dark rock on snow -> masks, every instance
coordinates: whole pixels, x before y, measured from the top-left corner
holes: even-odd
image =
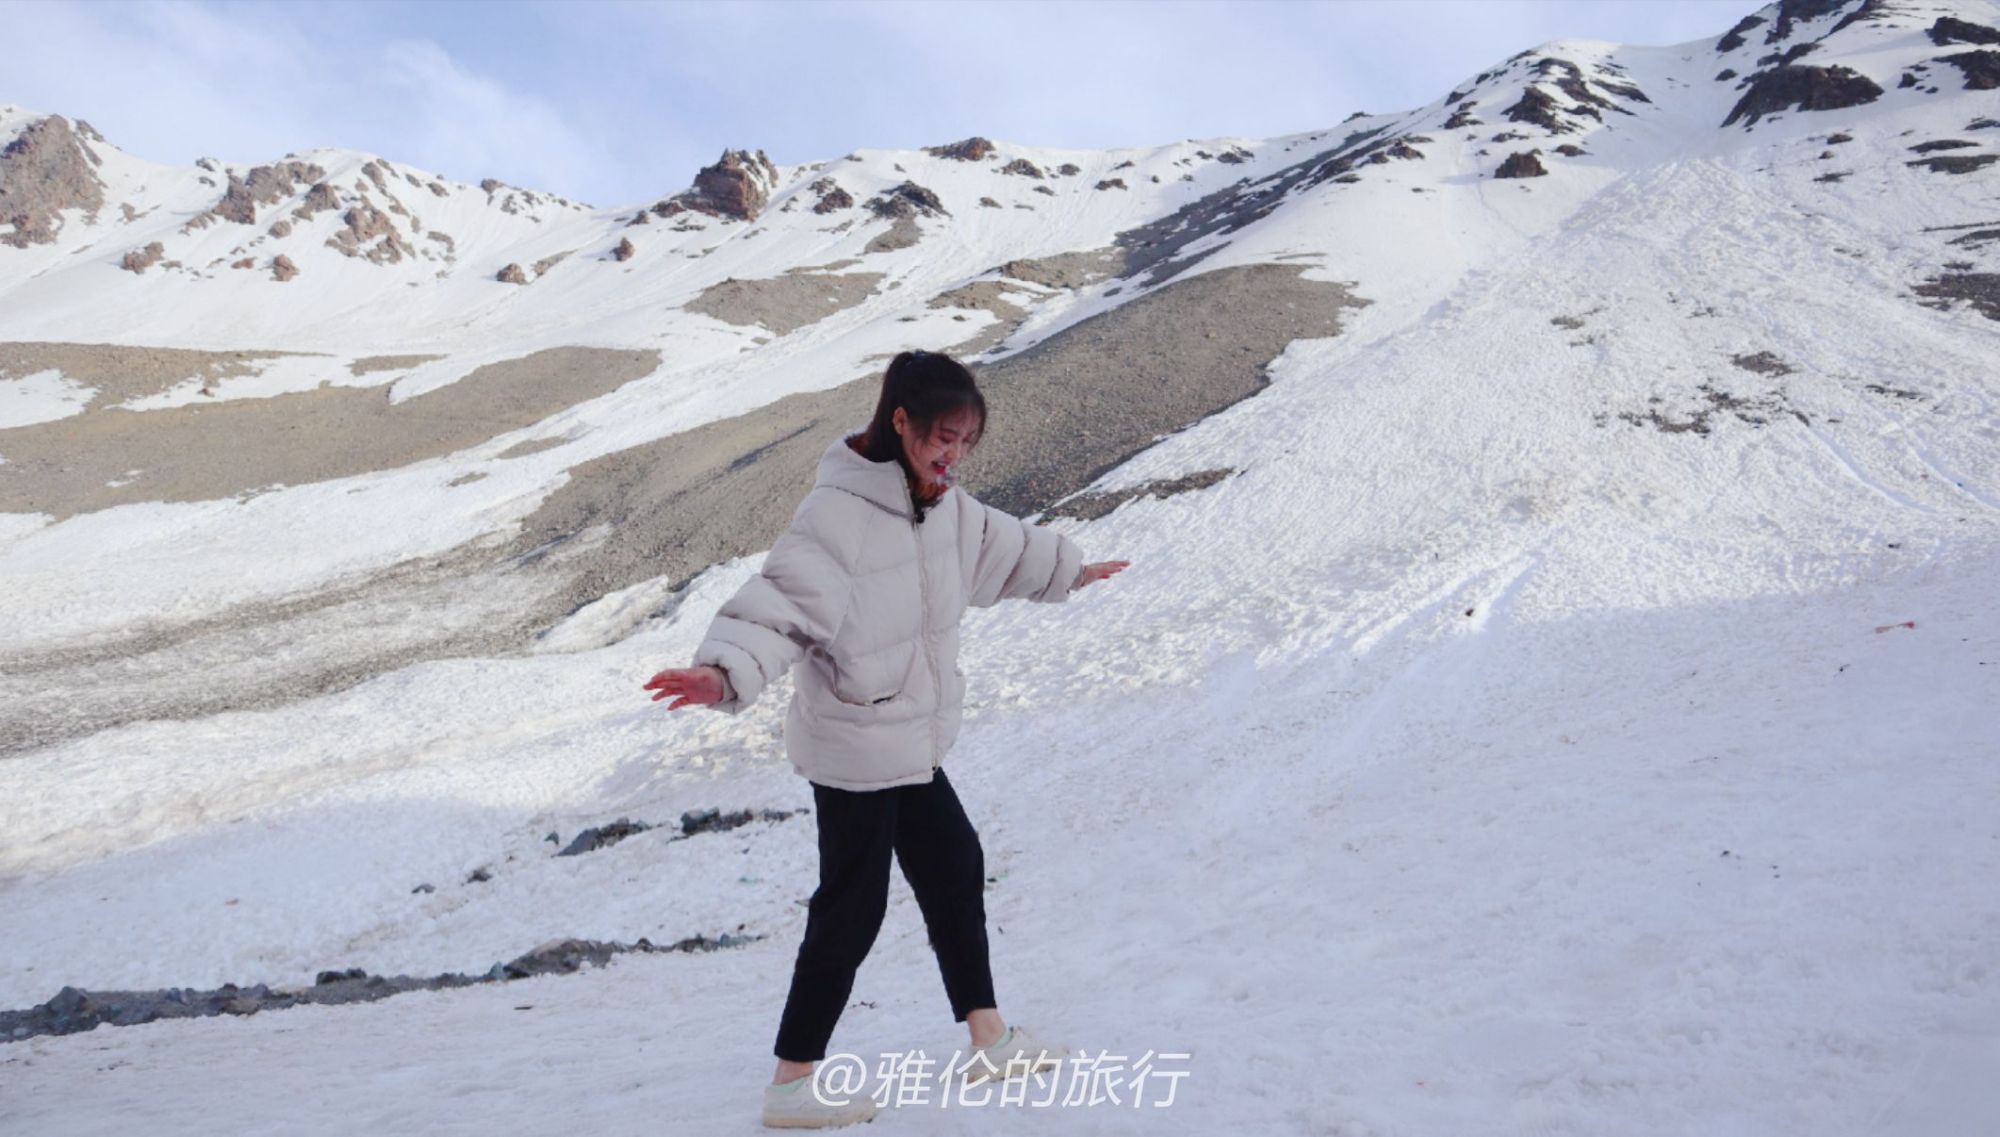
[[[975,136],[959,142],[943,146],[926,147],[924,151],[934,157],[964,161],[979,161],[993,153],[995,148],[992,142],[982,137]]]
[[[162,242],[155,241],[150,243],[143,248],[127,252],[121,260],[121,267],[136,274],[141,274],[148,268],[159,262],[165,253]]]
[[[1938,58],[1937,62],[1949,64],[1960,69],[1964,74],[1964,90],[1988,90],[2000,88],[2000,51],[1980,50],[1963,52]]]
[[[1745,43],[1745,33],[1767,22],[1764,18],[1752,15],[1744,17],[1717,41],[1714,49],[1719,53],[1726,53],[1737,49]]]
[[[911,218],[917,216],[935,217],[949,214],[934,192],[911,181],[906,181],[870,200],[866,205],[876,216],[891,219]]]
[[[1837,65],[1829,67],[1792,66],[1780,67],[1753,77],[1745,93],[1721,125],[1726,127],[1744,119],[1746,127],[1754,124],[1763,116],[1794,108],[1810,111],[1842,109],[1872,102],[1883,94],[1882,88],[1865,76],[1846,67]]]
[[[731,220],[754,221],[768,203],[770,190],[776,185],[778,178],[776,167],[760,149],[754,153],[728,149],[717,162],[698,173],[691,188],[652,206],[653,212],[663,217],[689,211]]]
[[[2000,45],[2000,30],[1948,16],[1939,18],[1926,33],[1935,45],[1945,46],[1955,43],[1979,45]]]

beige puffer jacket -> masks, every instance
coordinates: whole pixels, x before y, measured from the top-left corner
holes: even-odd
[[[812,782],[841,789],[870,790],[928,781],[955,740],[962,720],[965,679],[957,664],[960,618],[967,605],[990,606],[1007,597],[1060,603],[1076,585],[1082,569],[1082,550],[1069,538],[984,505],[954,486],[917,523],[908,484],[899,463],[868,461],[841,438],[824,451],[813,486],[754,576],[721,606],[694,657],[695,665],[715,665],[727,674],[725,699],[711,707],[734,715],[746,707],[786,668],[794,670],[795,690],[785,724],[786,747],[795,769]]]

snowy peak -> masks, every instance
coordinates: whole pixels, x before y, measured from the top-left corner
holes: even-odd
[[[807,326],[891,317],[889,290],[909,286],[926,301],[985,280],[1005,262],[1118,248],[1119,272],[1152,286],[1231,246],[1248,259],[1306,216],[1347,218],[1425,194],[1456,201],[1468,186],[1503,180],[1536,194],[1535,227],[1546,227],[1614,180],[1673,157],[1772,142],[1771,125],[1791,115],[1859,107],[1893,114],[1931,103],[1956,116],[1953,94],[2000,85],[2000,12],[1987,3],[1785,2],[1765,7],[1719,38],[1659,49],[1564,38],[1515,54],[1414,111],[1358,116],[1328,130],[1271,139],[1212,139],[1097,151],[1028,146],[978,135],[907,150],[861,150],[836,159],[780,167],[759,149],[727,149],[679,192],[640,207],[603,211],[492,179],[466,185],[368,154],[323,148],[248,167],[206,159],[188,168],[143,162],[104,144],[87,125],[0,107],[0,283],[16,337],[181,343],[188,330],[227,327],[245,341],[338,347],[355,327],[434,351],[441,336],[535,338],[534,325],[651,344],[666,333],[656,313],[708,314],[673,333],[716,334],[718,351],[748,351]],[[776,318],[759,303],[717,317],[713,288],[801,296],[825,285],[824,307]],[[1964,153],[1923,156],[1950,173],[1988,161],[1980,135],[1963,135]],[[1946,142],[1977,114],[1925,124],[1923,141]],[[857,266],[847,279],[827,285],[828,266]]]
[[[1734,82],[1741,95],[1721,125],[1743,124],[1745,130],[1783,112],[1837,110],[1878,102],[1890,89],[1932,96],[1954,88],[1977,90],[2000,86],[2000,53],[1979,50],[1942,53],[1936,49],[1950,45],[2000,43],[1992,5],[1966,4],[1942,13],[1939,6],[1895,3],[1884,0],[1786,0],[1743,19],[1715,43],[1715,51],[1727,64],[1715,79]],[[1941,82],[1939,73],[1955,67],[1963,73],[1963,82]]]

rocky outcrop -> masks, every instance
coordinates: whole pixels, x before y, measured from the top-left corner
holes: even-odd
[[[295,263],[286,255],[280,254],[274,258],[271,267],[273,281],[279,282],[287,282],[299,276],[299,271]]]
[[[768,203],[770,192],[779,181],[776,167],[761,150],[753,153],[730,149],[714,164],[699,171],[690,189],[658,203],[652,207],[654,213],[664,217],[690,211],[731,220],[754,221]]]
[[[1790,65],[1799,59],[1820,49],[1820,44],[1810,41],[1793,45],[1781,53],[1772,53],[1756,60],[1758,67],[1783,66]]]
[[[1503,161],[1493,176],[1497,179],[1514,179],[1545,176],[1548,172],[1539,159],[1540,150],[1524,152],[1515,152]]]
[[[853,207],[855,203],[851,194],[839,185],[830,177],[823,177],[812,183],[809,190],[819,195],[813,207],[813,212],[821,215]]]
[[[1530,123],[1542,127],[1552,133],[1567,133],[1579,128],[1565,118],[1564,114],[1576,114],[1596,118],[1602,117],[1587,106],[1565,106],[1546,91],[1538,86],[1530,85],[1523,92],[1521,99],[1502,113],[1509,121]]]
[[[1906,162],[1908,166],[1925,168],[1931,171],[1952,174],[1963,174],[1973,172],[2000,160],[2000,155],[1992,154],[1975,155],[1943,155]]]
[[[1000,168],[999,172],[1003,174],[1027,177],[1040,180],[1045,176],[1040,168],[1027,158],[1021,157],[1013,160]]]
[[[271,205],[291,196],[297,186],[321,183],[326,171],[316,165],[294,160],[253,168],[241,178],[232,171],[228,176],[228,185],[222,198],[209,212],[210,216],[244,225],[255,224],[257,205]]]
[[[1915,294],[1929,298],[1926,302],[1931,307],[1948,310],[1955,301],[1965,301],[1982,315],[1991,320],[2000,320],[2000,273],[1955,273],[1944,275],[1911,288]]]
[[[1753,76],[1744,94],[1721,125],[1727,127],[1741,120],[1751,127],[1763,116],[1794,108],[1807,111],[1843,109],[1872,102],[1883,94],[1883,89],[1867,77],[1846,67],[1836,65],[1831,67],[1783,66]]]
[[[934,157],[964,161],[980,161],[994,153],[995,148],[992,142],[982,137],[975,136],[959,142],[942,146],[925,147],[925,152]]]
[[[0,226],[11,226],[11,232],[0,232],[0,243],[18,248],[54,242],[61,227],[63,210],[79,209],[92,219],[104,204],[103,185],[94,168],[101,161],[68,121],[60,116],[50,116],[29,124],[0,153]]]
[[[1061,176],[1073,176],[1080,173],[1080,167],[1072,163],[1065,163],[1058,167],[1056,173]]]
[[[1764,18],[1752,15],[1743,18],[1718,40],[1715,49],[1718,53],[1727,53],[1743,46],[1746,41],[1745,36],[1748,32],[1767,22]]]
[[[316,213],[340,209],[339,195],[329,184],[322,181],[313,185],[299,206],[292,211],[292,217],[301,221],[310,220]]]
[[[1952,17],[1946,16],[1939,18],[1926,32],[1934,44],[1942,46],[1958,43],[1977,45],[2000,45],[2000,30]]]
[[[1814,21],[1837,11],[1851,0],[1780,0],[1777,16],[1765,39],[1767,45],[1781,42],[1791,37],[1796,24]]]
[[[364,204],[349,209],[343,217],[344,227],[329,237],[325,244],[346,256],[363,258],[375,264],[396,263],[407,257],[415,257],[415,251],[403,238],[390,215],[370,205]]]
[[[1122,178],[1101,179],[1093,188],[1100,191],[1111,189],[1125,190],[1129,188]]]
[[[889,219],[905,219],[919,216],[932,217],[949,215],[934,192],[911,181],[906,181],[870,200],[866,206],[878,217]]]
[[[1964,90],[1988,90],[2000,88],[2000,51],[1980,50],[1959,53],[1938,58],[1937,62],[1947,63],[1962,70],[1965,76]]]
[[[636,254],[636,248],[628,237],[621,240],[619,244],[613,250],[612,255],[615,260],[622,263],[631,260]]]
[[[159,262],[165,253],[162,242],[154,241],[142,248],[127,252],[121,260],[121,267],[136,274],[141,274],[148,268]]]
[[[1835,24],[1827,34],[1829,36],[1859,22],[1875,22],[1886,21],[1895,14],[1896,8],[1900,6],[1902,0],[1864,0],[1860,4]]]
[[[530,283],[530,279],[525,271],[518,263],[510,263],[500,270],[496,275],[495,279],[499,282],[525,286]]]

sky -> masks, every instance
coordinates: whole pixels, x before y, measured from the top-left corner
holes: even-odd
[[[15,49],[0,74],[0,102],[86,119],[122,150],[152,160],[185,165],[204,155],[249,164],[324,145],[366,151],[466,182],[489,177],[607,207],[641,203],[682,189],[726,148],[760,149],[782,166],[835,158],[856,149],[917,148],[979,135],[1020,146],[1094,148],[1158,145],[1189,138],[1262,138],[1329,127],[1356,111],[1385,112],[1420,106],[1507,56],[1557,37],[1661,45],[1716,36],[1759,5],[1753,0],[1430,0],[1228,3],[1037,0],[918,2],[651,3],[433,0],[427,3],[15,0],[7,9]]]

